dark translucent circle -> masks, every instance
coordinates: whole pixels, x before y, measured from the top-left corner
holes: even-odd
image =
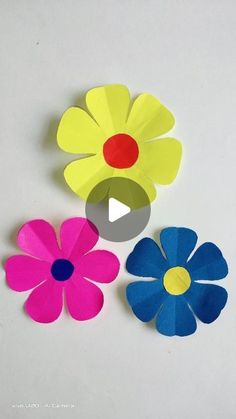
[[[69,279],[73,273],[74,269],[74,267],[72,263],[69,260],[65,259],[57,259],[52,265],[51,270],[52,276],[58,281],[64,281]]]
[[[112,177],[98,183],[90,193],[86,202],[86,216],[98,229],[100,236],[107,240],[115,242],[122,242],[132,239],[141,233],[146,226],[150,218],[151,208],[149,197],[143,188],[137,183],[127,178],[121,177]],[[113,222],[109,222],[109,202],[110,198],[113,198],[129,207],[130,211],[129,213]]]

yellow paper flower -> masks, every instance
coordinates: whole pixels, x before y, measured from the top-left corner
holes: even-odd
[[[174,116],[160,101],[153,96],[145,93],[138,96],[132,105],[128,88],[123,85],[114,84],[92,89],[86,94],[86,103],[89,113],[78,107],[71,107],[63,115],[58,128],[57,138],[60,148],[69,153],[82,154],[91,154],[91,156],[76,160],[67,165],[64,172],[65,179],[71,189],[83,199],[87,199],[90,192],[99,182],[112,177],[123,177],[133,180],[143,188],[149,197],[150,202],[156,198],[154,183],[165,185],[172,183],[176,176],[179,168],[182,152],[181,142],[173,138],[159,138],[174,126]]]

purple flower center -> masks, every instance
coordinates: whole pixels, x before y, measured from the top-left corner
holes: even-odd
[[[65,259],[58,259],[52,264],[51,269],[51,273],[55,280],[60,281],[64,281],[69,279],[72,275],[74,270],[74,266],[73,265],[69,260]]]

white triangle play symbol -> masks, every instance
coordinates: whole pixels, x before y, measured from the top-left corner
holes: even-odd
[[[131,210],[128,206],[114,198],[109,198],[109,209],[108,211],[109,215],[108,215],[110,223],[111,222],[113,222],[121,218],[127,214],[131,212]]]

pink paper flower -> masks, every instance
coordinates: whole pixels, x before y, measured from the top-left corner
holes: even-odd
[[[59,316],[62,310],[64,292],[69,313],[75,320],[87,320],[96,316],[102,308],[104,299],[102,291],[92,281],[103,283],[109,283],[115,279],[119,271],[119,261],[113,253],[105,250],[91,250],[98,241],[99,235],[95,226],[88,220],[84,218],[72,218],[63,222],[60,229],[60,246],[57,240],[56,234],[52,226],[46,220],[33,220],[23,225],[18,234],[17,241],[19,247],[28,255],[16,255],[9,258],[6,264],[6,273],[8,285],[15,291],[25,291],[34,288],[25,303],[25,310],[33,320],[42,323],[54,322]]]

